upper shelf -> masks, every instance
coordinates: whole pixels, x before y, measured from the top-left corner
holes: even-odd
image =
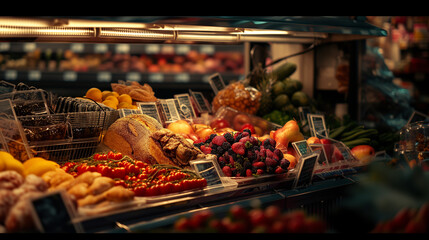
[[[323,41],[327,42],[355,40],[373,37],[387,36],[387,31],[367,23],[364,17],[330,16],[254,16],[250,17],[242,16],[134,16],[51,16],[49,17],[0,17],[0,40],[5,41],[65,42],[101,42],[124,43],[225,43],[232,44],[246,42],[276,42],[299,43],[312,43],[316,41]]]

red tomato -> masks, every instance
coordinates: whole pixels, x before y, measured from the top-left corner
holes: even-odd
[[[230,124],[224,119],[219,119],[221,118],[217,119],[216,119],[211,122],[210,125],[213,128],[219,129],[224,128],[229,128],[230,126]]]
[[[247,123],[243,125],[242,126],[240,130],[241,133],[244,129],[249,129],[251,132],[251,134],[255,134],[255,129],[253,125],[249,123]]]
[[[145,196],[146,194],[146,186],[140,185],[141,186],[137,186],[132,189],[133,193],[134,191],[135,196]]]
[[[125,172],[125,168],[123,167],[117,167],[113,169],[113,178],[115,178],[124,179],[126,175]]]

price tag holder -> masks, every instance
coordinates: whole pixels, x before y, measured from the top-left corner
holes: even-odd
[[[215,94],[216,94],[221,90],[225,88],[225,84],[220,74],[218,73],[212,74],[214,75],[209,76],[209,83],[211,87]]]
[[[216,161],[213,161],[213,159],[209,159],[203,158],[205,159],[199,159],[190,161],[190,164],[197,173],[202,177],[206,179],[207,183],[208,186],[212,186],[222,184],[221,174],[221,170],[219,166]]]
[[[292,143],[292,145],[295,150],[299,155],[299,156],[303,156],[309,154],[313,152],[312,150],[307,143],[306,139],[301,141],[297,141]]]
[[[313,177],[314,168],[318,158],[319,158],[319,154],[315,153],[310,154],[305,156],[301,156],[299,162],[300,162],[299,171],[293,183],[293,188],[301,188],[310,185],[312,181]]]
[[[207,101],[204,96],[201,92],[195,92],[189,89],[190,95],[194,100],[195,103],[197,107],[197,109],[200,113],[209,112],[210,112],[210,108]]]
[[[325,149],[323,146],[323,144],[311,144],[310,147],[314,153],[318,153],[320,154],[319,156],[318,163],[324,165],[329,165],[328,159],[326,154]]]
[[[119,114],[120,118],[133,114],[143,114],[141,109],[130,109],[123,108],[119,109]]]
[[[160,99],[159,102],[161,106],[162,112],[162,116],[164,124],[167,124],[175,121],[180,120],[180,116],[177,110],[177,108],[175,102],[177,100],[173,99]]]
[[[73,222],[73,219],[76,215],[73,206],[71,202],[65,195],[63,190],[59,191],[53,191],[36,198],[29,199],[31,208],[32,216],[37,228],[42,232],[49,233],[82,233],[83,231],[82,227],[79,223]]]
[[[181,119],[190,120],[191,120],[196,117],[196,114],[192,105],[192,103],[189,94],[185,94],[178,94],[174,95],[174,97],[177,101],[178,105],[177,108]]]
[[[158,107],[156,102],[138,102],[136,103],[142,114],[145,114],[151,117],[152,117],[162,124],[162,122],[160,114],[158,110]]]
[[[319,138],[328,138],[327,133],[325,122],[325,119],[323,115],[315,114],[308,114],[307,116],[309,121],[310,131],[312,136],[315,136]]]
[[[415,122],[427,120],[429,119],[429,116],[417,111],[414,111],[408,121],[407,124],[408,125]]]

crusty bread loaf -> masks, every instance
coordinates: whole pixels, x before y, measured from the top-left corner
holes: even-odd
[[[134,159],[153,164],[157,162],[150,152],[149,143],[151,133],[163,128],[159,122],[150,116],[143,114],[132,114],[117,120],[109,127],[103,139],[104,144],[111,149],[117,151],[134,158]]]
[[[189,167],[189,161],[205,156],[202,152],[182,136],[162,127],[162,125],[153,118],[146,115],[137,114],[124,117],[117,120],[111,125],[104,136],[103,143],[111,149],[122,153],[138,160],[144,161],[150,164],[166,164],[175,165],[181,167]]]

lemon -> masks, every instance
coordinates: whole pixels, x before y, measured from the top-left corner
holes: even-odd
[[[96,88],[91,88],[86,92],[85,97],[93,100],[97,102],[101,102],[102,101],[102,97],[103,95],[100,89]]]
[[[132,97],[131,99],[130,95],[126,94],[120,94],[122,95],[118,96],[119,103],[124,102],[129,102],[127,103],[132,104]]]
[[[24,169],[23,165],[20,161],[16,159],[9,153],[4,151],[0,151],[0,160],[3,164],[3,170],[13,170],[21,174],[22,176],[24,173]]]
[[[56,162],[37,157],[28,160],[23,164],[24,166],[24,175],[35,174],[33,175],[41,176],[45,173],[49,171],[53,171],[59,168],[59,164],[56,163]]]

